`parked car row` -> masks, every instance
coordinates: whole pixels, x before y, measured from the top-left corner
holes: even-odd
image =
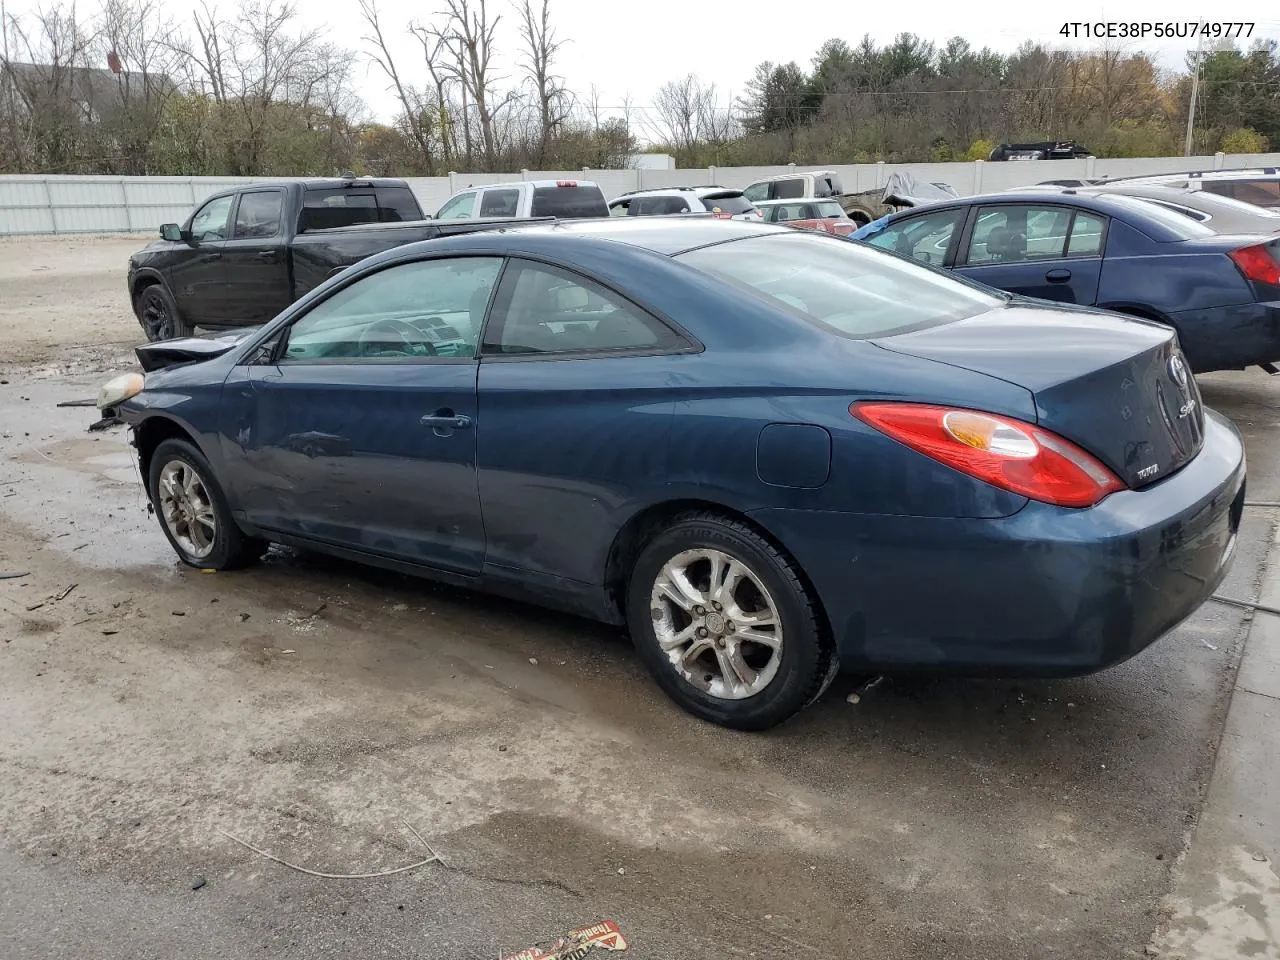
[[[918,206],[859,229],[852,238],[1018,295],[1081,306],[1097,307],[1155,322],[1175,330],[1194,373],[1257,365],[1274,374],[1280,361],[1280,218],[1276,211],[1234,199],[1226,190],[1190,190],[1186,184],[1206,179],[1185,174],[1171,185],[1162,178],[1133,178],[1079,188],[1048,184]],[[1239,179],[1280,183],[1280,175],[1241,170]],[[1212,183],[1232,184],[1231,172],[1217,171]]]

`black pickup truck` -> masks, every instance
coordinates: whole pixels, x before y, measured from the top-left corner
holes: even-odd
[[[428,220],[405,180],[361,179],[348,176],[340,178],[261,182],[218,193],[206,199],[183,225],[165,224],[160,229],[161,239],[129,257],[128,288],[133,309],[150,341],[190,336],[196,327],[220,329],[263,324],[333,274],[370,255],[400,245],[448,234],[494,229],[529,219]]]

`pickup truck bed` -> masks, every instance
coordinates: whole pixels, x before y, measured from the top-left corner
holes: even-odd
[[[131,304],[149,341],[191,336],[195,328],[222,329],[261,325],[335,273],[371,255],[401,245],[442,236],[532,222],[529,218],[494,218],[439,221],[427,219],[405,180],[334,179],[260,182],[216,194],[205,200],[184,223],[161,226],[161,238],[130,257],[127,281]]]

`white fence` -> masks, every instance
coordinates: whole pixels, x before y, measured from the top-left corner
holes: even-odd
[[[154,233],[163,222],[183,222],[196,204],[214,192],[255,180],[251,178],[65,176],[18,175],[0,177],[0,236],[131,232]],[[1138,175],[1240,167],[1280,166],[1280,154],[1228,155],[1219,153],[1213,156],[1035,161],[835,165],[845,189],[852,192],[884,186],[891,172],[905,170],[924,181],[949,183],[962,195],[994,192],[1050,179]],[[427,213],[434,213],[452,193],[472,185],[533,179],[589,179],[599,183],[608,199],[635,189],[714,183],[739,188],[759,179],[817,166],[794,166],[552,171],[524,171],[512,174],[450,174],[446,177],[408,179]]]

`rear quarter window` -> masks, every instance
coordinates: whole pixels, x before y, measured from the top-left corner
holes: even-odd
[[[606,217],[610,215],[604,196],[598,186],[574,186],[572,187],[543,187],[535,188],[532,199],[531,216],[538,217],[552,216],[562,218],[583,218]]]
[[[784,312],[851,340],[889,336],[935,326],[983,313],[1003,305],[1008,300],[997,293],[962,282],[945,273],[864,245],[808,232],[752,237],[688,251],[675,258],[762,298]]]

